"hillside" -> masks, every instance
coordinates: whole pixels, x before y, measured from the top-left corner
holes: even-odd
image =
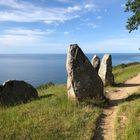
[[[67,139],[70,140],[90,140],[93,136],[95,131],[97,118],[99,117],[103,109],[97,105],[96,107],[88,104],[80,103],[67,100],[67,94],[66,85],[46,86],[48,85],[38,88],[40,99],[32,102],[11,107],[0,107],[0,139],[5,140],[19,140],[23,139],[28,140],[28,139],[39,140],[39,139],[44,140],[56,140],[54,139],[63,140]],[[140,72],[140,64],[136,63],[125,65],[120,65],[113,68],[113,72],[115,76],[116,83],[120,83],[125,81],[133,77]],[[117,125],[117,128],[121,127]]]

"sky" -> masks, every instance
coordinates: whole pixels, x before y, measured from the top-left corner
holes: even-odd
[[[139,53],[140,43],[140,29],[131,33],[126,30],[126,24],[127,18],[133,13],[128,13],[124,12],[126,0],[0,0],[0,54],[7,54],[41,53],[45,54],[48,53],[67,53],[67,50],[70,44],[77,43],[82,49],[86,53]]]

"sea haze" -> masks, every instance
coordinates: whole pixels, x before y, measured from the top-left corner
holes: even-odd
[[[51,81],[57,84],[64,83],[66,83],[66,77],[67,77],[65,65],[66,63],[66,54],[17,54],[0,54],[0,82],[1,84],[5,81],[10,79],[23,80],[30,83],[35,86],[37,86]],[[128,53],[130,54],[112,54],[113,67],[114,66],[123,63],[136,62],[140,62],[140,54],[132,54]],[[89,59],[90,61],[93,56],[93,54],[87,54],[87,56]],[[98,54],[101,59],[103,55],[104,54]]]

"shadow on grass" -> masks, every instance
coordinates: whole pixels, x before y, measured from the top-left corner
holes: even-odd
[[[48,98],[56,95],[52,94],[46,94],[48,95],[43,95],[39,97],[39,100],[46,98]]]
[[[94,135],[91,139],[92,140],[103,140],[104,139],[103,136],[104,135],[102,126],[103,126],[105,122],[104,121],[104,117],[105,119],[106,115],[102,113],[99,117],[96,122],[96,126],[95,130]]]
[[[0,102],[0,106],[3,107],[12,107],[17,106],[22,104],[26,104],[32,102],[32,101],[36,101],[40,100],[54,96],[56,95],[52,94],[49,94],[47,95],[43,95],[35,99],[31,99],[25,102],[24,101],[18,102],[8,103],[4,103]]]
[[[114,87],[135,87],[140,86],[140,84],[130,84],[122,83],[121,83],[114,84]]]
[[[103,126],[105,122],[106,114],[104,113],[102,113],[99,117],[96,122],[96,128],[94,133],[94,137],[93,135],[92,140],[104,140],[104,136],[103,138],[104,134],[103,127],[101,126]],[[124,99],[113,100],[109,101],[109,103],[107,108],[116,106],[124,102],[129,101],[127,102],[132,101],[138,99],[140,99],[140,94],[135,94],[131,95],[128,97]]]
[[[137,93],[133,94],[127,97],[128,98],[114,100],[109,101],[108,107],[113,107],[118,105],[126,101],[132,101],[140,98],[140,94],[135,94]]]
[[[95,128],[94,137],[93,135],[92,140],[102,140],[104,139],[103,135],[104,136],[103,126],[105,122],[106,114],[104,113],[102,113],[99,117],[96,122],[96,130]],[[107,99],[109,100],[108,106],[105,108],[115,107],[113,106],[118,106],[118,105],[123,103],[126,102],[132,101],[138,99],[140,99],[140,94],[136,93],[134,94],[129,96],[129,97],[122,99],[111,100]],[[121,87],[133,87],[140,86],[140,84],[120,84],[118,85],[118,84],[114,86]]]
[[[124,100],[126,101],[132,101],[140,98],[140,94],[134,94],[132,95],[131,95]]]

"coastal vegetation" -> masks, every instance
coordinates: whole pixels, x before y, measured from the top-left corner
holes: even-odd
[[[140,122],[139,124],[140,118],[140,90],[137,91],[137,92],[127,97],[124,102],[118,106],[118,112],[116,117],[115,128],[116,140],[139,140],[140,136]],[[113,71],[115,78],[116,83],[122,83],[126,81],[126,80],[131,78],[137,75],[140,71],[140,63],[133,62],[135,63],[123,64],[119,65],[113,68]]]
[[[54,139],[65,140],[63,139],[75,140],[79,139],[80,140],[87,140],[91,138],[95,128],[95,123],[101,112],[101,109],[98,107],[93,107],[89,105],[79,104],[79,103],[68,100],[67,99],[67,94],[66,87],[65,85],[61,85],[51,86],[49,88],[47,84],[45,89],[44,85],[42,89],[40,86],[38,90],[40,98],[40,99],[26,104],[22,104],[14,107],[5,108],[1,107],[0,110],[0,139],[4,140],[8,140],[31,139],[37,140],[39,139],[43,140],[47,139],[50,140]]]
[[[122,103],[118,108],[119,110],[117,114],[116,121],[115,129],[116,133],[116,139],[119,140],[139,140],[140,136],[140,122],[139,124],[140,120],[140,90],[134,94],[130,96],[126,99],[126,102]]]
[[[136,62],[131,63],[118,65],[113,68],[113,72],[115,80],[115,84],[117,84],[122,83],[131,78],[137,75],[140,71],[140,63]]]
[[[36,140],[40,139],[42,140],[46,139],[50,140],[54,139],[65,140],[63,139],[74,140],[88,140],[93,137],[96,125],[97,118],[99,117],[102,112],[102,106],[93,106],[92,104],[88,104],[76,102],[67,99],[67,94],[66,85],[55,85],[49,83],[49,84],[41,86],[37,88],[39,95],[39,99],[34,101],[28,102],[28,103],[15,106],[11,107],[0,107],[0,139],[5,140],[32,139]],[[113,71],[115,78],[116,83],[121,83],[134,76],[140,71],[140,63],[132,63],[130,64],[124,64],[114,67]],[[124,103],[120,108],[126,108],[128,115],[128,125],[138,125],[138,124],[131,122],[131,116],[133,120],[138,119],[139,108],[139,99],[133,101]],[[132,136],[131,131],[126,127],[125,131]],[[117,130],[122,126],[117,125]],[[136,126],[136,131],[140,131],[137,128],[140,126]],[[134,126],[129,128],[133,130]],[[123,132],[117,132],[118,135]],[[132,111],[132,115],[128,113]],[[130,103],[132,104],[130,109]],[[136,110],[134,108],[136,104]],[[119,111],[120,113],[123,111]],[[126,106],[129,105],[129,107]],[[122,110],[124,109],[119,109]],[[130,122],[129,120],[130,117]],[[119,123],[119,118],[118,121]]]

